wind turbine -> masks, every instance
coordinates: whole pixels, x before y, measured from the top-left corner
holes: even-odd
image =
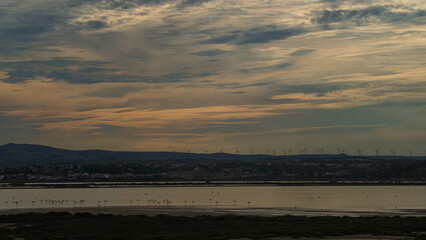
[[[265,149],[266,155],[269,155],[269,150],[267,149]]]
[[[287,150],[284,149],[283,152],[285,157],[287,154]]]
[[[324,147],[323,147],[320,149],[322,155],[323,153],[324,155]]]
[[[207,155],[207,152],[209,152],[205,149],[203,149],[205,155]]]
[[[272,150],[274,157],[276,154],[276,150],[274,149]]]
[[[293,154],[292,153],[292,149],[290,147],[288,151],[289,155]]]
[[[308,150],[305,146],[303,149],[303,153],[306,154]]]
[[[394,156],[395,153],[393,149],[390,149],[390,155],[393,156]]]
[[[238,148],[236,148],[235,153],[236,154],[240,153],[239,152]]]
[[[220,150],[220,153],[224,153],[223,148]]]
[[[191,149],[189,149],[188,148],[187,153],[191,153]]]
[[[254,149],[252,147],[251,152],[251,154],[254,154]]]
[[[377,149],[374,151],[376,152],[376,156],[380,155],[379,154],[379,151],[381,150]]]
[[[413,151],[411,150],[409,151],[410,157],[412,157]]]
[[[341,149],[342,148],[338,147],[337,152],[339,155],[341,153]]]
[[[358,154],[358,156],[361,156],[362,151],[359,147],[357,150]]]

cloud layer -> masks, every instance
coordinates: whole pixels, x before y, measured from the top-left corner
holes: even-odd
[[[340,145],[350,149],[365,148],[365,152],[378,148],[392,148],[406,155],[410,149],[425,155],[426,131],[423,126],[426,119],[426,46],[426,3],[415,0],[370,1],[324,0],[289,1],[277,0],[267,1],[149,0],[55,1],[51,0],[27,1],[6,0],[0,3],[0,79],[0,143],[15,142],[33,142],[71,148],[101,148],[129,150],[169,150],[236,149],[248,152],[253,148],[326,148],[331,153]]]

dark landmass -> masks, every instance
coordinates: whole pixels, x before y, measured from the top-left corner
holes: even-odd
[[[197,153],[167,152],[135,152],[117,151],[95,150],[70,150],[48,147],[49,146],[26,144],[18,144],[10,143],[0,147],[0,165],[9,166],[19,166],[43,164],[102,164],[156,163],[166,164],[185,163],[196,163],[201,161],[204,163],[212,163],[220,161],[254,161],[260,159],[268,158],[273,156],[261,155],[245,155],[222,153],[201,154]]]
[[[426,182],[426,157],[378,156],[354,156],[339,154],[275,156],[267,155],[241,155],[221,153],[207,154],[160,152],[120,152],[93,150],[83,151],[76,151],[60,149],[37,145],[15,144],[8,144],[0,147],[0,182],[6,183],[21,184],[27,182],[39,183],[54,182],[150,182],[203,181],[207,183],[214,181],[323,181],[334,183],[345,181],[364,181],[389,183],[396,182]]]
[[[132,163],[175,164],[216,163],[224,161],[229,162],[255,162],[263,160],[291,159],[296,158],[300,159],[315,158],[319,160],[326,159],[354,158],[356,156],[351,156],[344,154],[309,154],[289,155],[285,156],[281,155],[274,156],[274,155],[257,154],[245,155],[240,154],[218,153],[203,154],[197,153],[167,152],[133,152],[117,151],[95,150],[70,150],[48,147],[49,146],[26,144],[18,144],[10,143],[0,147],[0,165],[5,166],[41,165],[52,164],[128,164]],[[402,156],[358,156],[364,159],[401,159],[426,160],[426,156],[416,156],[412,157]]]
[[[63,212],[61,213],[33,213],[14,215],[0,215],[0,239],[24,239],[28,240],[65,239],[158,239],[201,240],[205,239],[214,240],[246,238],[253,239],[262,239],[274,237],[290,237],[295,238],[306,237],[323,238],[329,236],[372,235],[383,236],[397,236],[415,240],[426,239],[426,217],[311,217],[289,216],[270,217],[250,216],[201,216],[191,217],[160,215],[156,216],[125,216],[101,214],[95,215],[87,213],[80,213],[72,214]]]

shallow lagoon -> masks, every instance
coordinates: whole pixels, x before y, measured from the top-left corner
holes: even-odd
[[[404,215],[426,215],[426,186],[225,186],[215,187],[207,186],[203,187],[197,186],[164,186],[160,187],[100,188],[52,188],[0,189],[0,210],[37,209],[86,208],[135,207],[181,209],[209,209],[213,211],[225,211],[229,213],[242,213],[266,215],[295,214],[306,215],[318,214],[329,215],[350,215],[354,213],[358,215],[381,214]]]

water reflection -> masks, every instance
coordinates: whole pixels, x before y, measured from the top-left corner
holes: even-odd
[[[152,187],[130,188],[82,188],[60,189],[0,189],[0,209],[4,210],[38,208],[49,209],[93,207],[103,208],[112,206],[169,208],[178,207],[184,208],[243,209],[253,211],[267,211],[264,209],[282,209],[303,211],[303,209],[309,209],[317,211],[327,210],[338,211],[352,211],[375,212],[379,211],[396,212],[404,209],[421,212],[426,209],[426,186],[420,186],[246,186],[212,187]]]

